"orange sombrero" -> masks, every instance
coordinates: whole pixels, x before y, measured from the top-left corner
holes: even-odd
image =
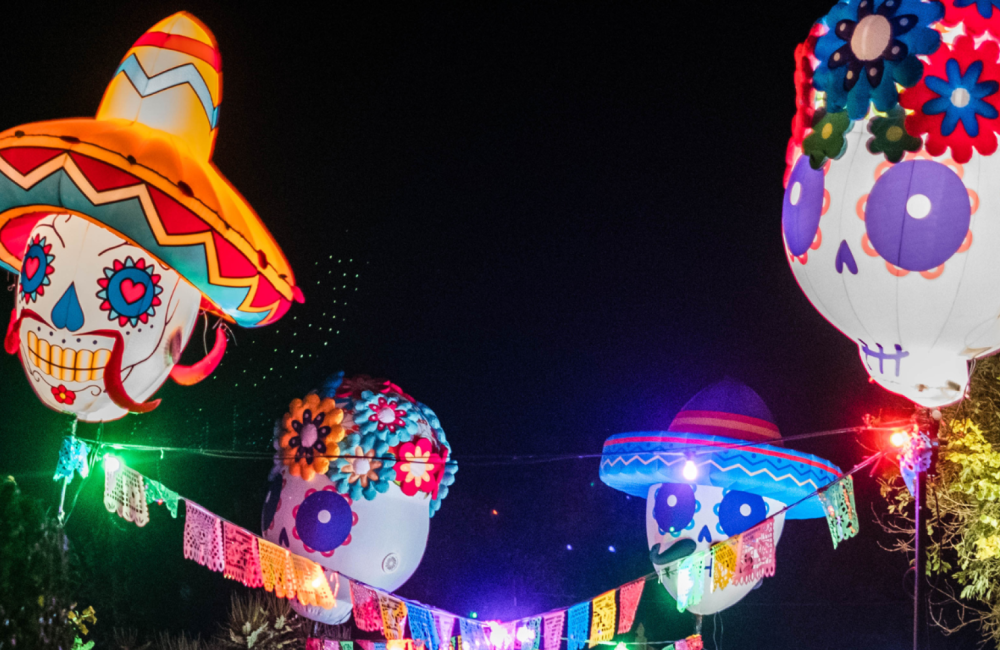
[[[129,49],[109,84],[95,117],[36,122],[0,132],[0,267],[19,273],[28,233],[40,217],[53,212],[75,214],[115,232],[175,270],[202,292],[204,307],[242,326],[258,326],[277,321],[294,301],[303,302],[288,261],[255,211],[212,163],[222,89],[221,57],[213,34],[195,17],[182,11],[154,25]]]

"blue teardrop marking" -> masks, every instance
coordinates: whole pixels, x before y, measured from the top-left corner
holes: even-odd
[[[858,274],[858,268],[851,250],[846,240],[842,240],[836,256],[835,265],[836,263],[836,269],[839,274],[843,273],[844,266],[847,267],[851,274]]]
[[[74,332],[83,327],[84,323],[84,317],[75,288],[75,284],[72,282],[53,308],[51,314],[51,320],[53,325],[58,328],[64,328]]]

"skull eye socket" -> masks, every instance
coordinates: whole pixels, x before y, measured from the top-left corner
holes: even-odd
[[[98,280],[99,290],[96,295],[101,301],[100,309],[108,312],[108,319],[112,321],[117,320],[119,326],[145,324],[151,316],[155,316],[155,308],[162,304],[159,295],[163,290],[159,283],[161,276],[154,273],[154,266],[140,258],[135,262],[130,255],[124,261],[115,260],[112,267],[103,269],[104,277]]]
[[[656,521],[661,534],[672,533],[678,533],[683,530],[692,522],[694,515],[698,510],[693,486],[686,484],[664,483],[656,490],[654,498],[653,516]]]
[[[44,296],[46,286],[50,285],[50,277],[54,270],[52,266],[55,258],[51,253],[52,245],[47,243],[46,238],[36,235],[29,242],[23,258],[19,280],[20,295],[22,299],[28,302],[37,301],[38,296]]]
[[[319,552],[327,552],[333,550],[345,542],[350,535],[353,524],[353,514],[347,500],[341,495],[333,491],[321,490],[312,493],[303,500],[295,515],[295,526],[297,534],[305,545]]]
[[[732,490],[725,494],[719,506],[719,523],[724,533],[730,537],[740,534],[751,528],[764,520],[767,515],[767,506],[762,496],[736,490]]]

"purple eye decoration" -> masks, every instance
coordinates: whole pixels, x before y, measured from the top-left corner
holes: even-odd
[[[322,553],[332,551],[346,541],[350,534],[353,524],[353,514],[347,500],[335,491],[321,490],[310,493],[297,508],[295,514],[295,531],[305,546]]]
[[[55,258],[50,253],[52,246],[46,242],[46,238],[35,235],[33,239],[29,240],[27,248],[23,258],[19,280],[20,297],[27,302],[37,301],[38,296],[44,296],[46,286],[50,285],[50,276],[55,271],[51,265]]]
[[[104,268],[104,277],[98,280],[98,284],[101,288],[96,295],[102,302],[99,309],[107,312],[110,321],[118,320],[119,326],[124,327],[127,323],[134,327],[139,323],[147,323],[149,317],[155,315],[155,308],[161,304],[159,296],[163,289],[159,286],[160,276],[154,273],[153,265],[141,258],[134,262],[130,255],[125,261],[115,260],[112,268]]]
[[[783,202],[782,215],[782,227],[788,247],[792,254],[797,257],[807,252],[815,239],[823,211],[824,199],[824,173],[822,169],[818,170],[811,169],[808,156],[801,156],[793,169],[788,181]]]
[[[764,520],[767,515],[767,507],[762,497],[758,495],[736,490],[732,490],[724,495],[718,509],[719,523],[723,532],[730,537],[740,534],[751,528]]]
[[[654,500],[653,516],[656,521],[661,534],[672,533],[677,533],[684,529],[690,524],[697,509],[694,487],[688,484],[664,483],[655,491]]]
[[[921,272],[937,268],[953,256],[962,246],[968,234],[972,211],[969,193],[959,176],[947,165],[927,160],[905,161],[893,166],[878,179],[868,197],[865,212],[865,222],[869,241],[877,253],[888,262],[904,270]]]

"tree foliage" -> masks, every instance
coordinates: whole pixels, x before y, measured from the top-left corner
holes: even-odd
[[[17,647],[59,650],[71,650],[80,632],[80,615],[73,611],[75,606],[71,599],[70,559],[68,542],[58,522],[47,514],[38,502],[22,495],[13,477],[7,477],[0,486],[0,650]]]
[[[932,585],[932,621],[946,633],[951,633],[969,625],[978,624],[985,639],[1000,648],[1000,356],[979,361],[971,379],[969,396],[958,404],[942,411],[936,470],[929,475],[927,485],[929,547],[927,565]],[[898,476],[894,480],[882,481],[882,493],[888,502],[888,516],[882,522],[883,528],[897,535],[893,550],[913,554],[913,499]]]

